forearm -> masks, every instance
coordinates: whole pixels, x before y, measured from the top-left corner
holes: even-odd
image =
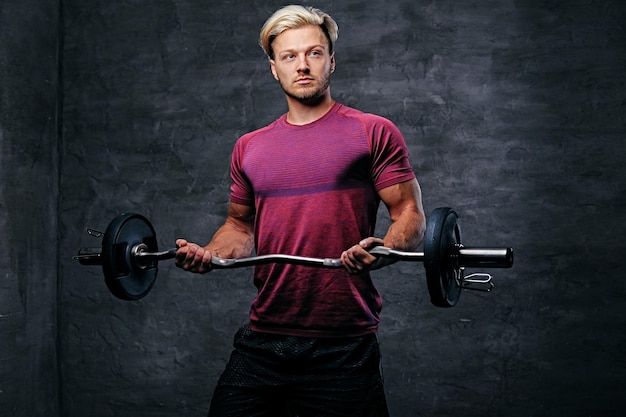
[[[178,248],[176,255],[176,265],[182,269],[196,273],[203,273],[210,272],[212,268],[211,259],[214,256],[227,259],[234,258],[242,258],[250,255],[254,247],[254,207],[237,204],[230,202],[227,219],[214,235],[210,242],[204,247],[191,243],[184,239],[179,239],[175,242]]]
[[[253,207],[238,204],[231,202],[228,208],[228,214],[224,224],[216,232],[211,240],[205,247],[213,255],[222,258],[240,258],[249,256],[252,252],[254,248],[254,223],[255,211]]]
[[[214,255],[221,258],[240,258],[250,256],[254,248],[254,237],[251,228],[245,225],[242,225],[235,221],[228,219],[217,231],[209,243],[204,247]]]
[[[426,227],[425,217],[421,199],[421,191],[419,185],[416,180],[400,184],[392,188],[386,189],[382,191],[381,196],[385,202],[389,210],[390,216],[392,221],[383,239],[384,246],[401,251],[415,251],[423,239]],[[380,257],[372,267],[376,269],[395,262],[393,259]]]
[[[404,212],[390,225],[383,239],[384,246],[403,251],[412,251],[416,249],[423,240],[425,231],[425,219],[424,215],[421,211],[411,209]]]
[[[390,225],[383,240],[383,246],[401,251],[415,251],[423,239],[425,231],[425,218],[422,212],[416,210],[409,212],[403,213],[403,215]],[[395,258],[380,257],[372,264],[371,269],[378,269],[397,262]]]

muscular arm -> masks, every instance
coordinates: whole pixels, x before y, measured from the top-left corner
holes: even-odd
[[[379,196],[388,209],[392,222],[383,239],[367,237],[341,254],[341,261],[349,272],[356,273],[365,269],[377,269],[394,261],[387,258],[378,258],[369,254],[366,249],[379,244],[398,250],[409,251],[415,250],[423,240],[425,229],[425,218],[421,198],[421,191],[417,180],[412,180],[388,187],[379,191]]]
[[[254,247],[254,208],[230,202],[228,210],[228,214],[224,224],[218,229],[209,243],[203,247],[189,242],[184,239],[178,239],[176,243],[178,250],[176,254],[176,265],[185,270],[198,273],[205,273],[211,270],[210,264],[212,256],[224,258],[238,258],[250,256]]]
[[[392,223],[383,239],[383,244],[390,248],[407,251],[415,250],[422,241],[424,236],[425,228],[425,217],[422,205],[421,196],[421,191],[417,180],[412,180],[383,189],[378,193],[389,211]]]

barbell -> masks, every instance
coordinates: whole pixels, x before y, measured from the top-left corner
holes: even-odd
[[[433,210],[427,218],[427,225],[423,244],[425,252],[409,252],[378,246],[369,249],[370,254],[402,261],[424,262],[427,285],[432,304],[438,307],[451,307],[457,304],[462,289],[490,291],[494,287],[491,274],[477,273],[465,276],[465,268],[477,267],[488,268],[510,268],[513,264],[513,248],[464,247],[461,241],[461,233],[456,211],[448,207],[440,207]],[[86,230],[91,236],[102,237],[101,247],[81,248],[74,258],[84,265],[102,265],[106,286],[115,297],[125,300],[137,300],[146,296],[151,290],[156,280],[159,260],[174,259],[177,248],[159,252],[154,228],[147,218],[137,213],[126,213],[117,216],[109,224],[104,233],[91,229]],[[236,259],[211,258],[212,269],[236,268],[269,263],[284,263],[325,268],[343,268],[340,259],[330,258],[314,258],[282,254],[269,254]]]

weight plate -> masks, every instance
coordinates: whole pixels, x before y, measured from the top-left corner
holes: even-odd
[[[455,305],[460,297],[462,276],[463,272],[455,263],[454,251],[461,242],[461,235],[457,213],[450,207],[439,207],[432,211],[428,218],[424,242],[424,265],[426,272],[427,284],[432,304],[438,307],[451,307]]]
[[[132,249],[138,244],[144,243],[147,247],[145,251],[154,252],[158,251],[155,231],[151,224],[144,216],[133,213],[126,213],[118,216],[109,224],[103,237],[102,248],[102,264],[105,277],[105,283],[113,295],[124,300],[137,300],[145,296],[151,289],[156,279],[158,269],[156,260],[150,261],[143,265],[138,265],[132,253]]]

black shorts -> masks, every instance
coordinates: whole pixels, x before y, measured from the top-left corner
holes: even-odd
[[[379,366],[380,354],[376,335],[372,334],[361,337],[341,338],[311,338],[275,335],[251,331],[247,325],[237,331],[234,340],[234,348],[230,360],[215,389],[208,417],[389,417]]]

